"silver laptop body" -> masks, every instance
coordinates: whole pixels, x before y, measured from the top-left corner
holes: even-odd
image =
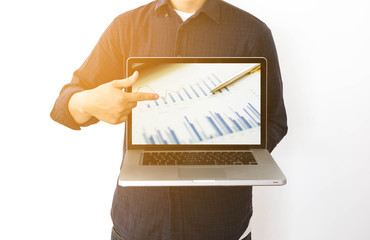
[[[161,97],[157,100],[139,102],[130,115],[125,127],[125,154],[119,178],[119,185],[124,187],[133,186],[195,186],[282,185],[286,184],[286,178],[266,148],[267,100],[267,62],[265,58],[128,58],[126,75],[130,76],[135,70],[139,71],[139,80],[132,86],[124,91],[131,92],[155,92]],[[215,92],[211,92],[219,85],[225,86]]]

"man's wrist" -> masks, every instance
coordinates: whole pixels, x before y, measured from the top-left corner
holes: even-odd
[[[72,95],[68,103],[68,109],[71,115],[77,124],[81,125],[88,121],[88,120],[93,116],[86,112],[87,106],[86,104],[88,103],[87,98],[87,91],[89,90],[84,90],[86,91],[78,92]]]

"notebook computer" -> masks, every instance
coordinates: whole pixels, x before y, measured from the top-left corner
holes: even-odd
[[[155,92],[161,97],[154,101],[145,101],[139,102],[130,115],[125,127],[125,137],[127,147],[120,173],[119,186],[193,186],[282,185],[286,184],[286,178],[266,148],[267,100],[267,62],[265,58],[129,58],[126,65],[127,69],[126,73],[128,77],[135,71],[139,71],[139,78],[133,86],[124,90],[128,92]]]

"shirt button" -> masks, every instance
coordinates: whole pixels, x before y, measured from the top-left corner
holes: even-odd
[[[167,18],[169,15],[167,12],[164,16]]]

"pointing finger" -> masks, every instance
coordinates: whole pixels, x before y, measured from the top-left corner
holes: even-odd
[[[126,95],[129,102],[143,101],[150,100],[157,100],[159,98],[158,94],[152,93],[137,92],[135,93],[127,93],[127,95]]]

